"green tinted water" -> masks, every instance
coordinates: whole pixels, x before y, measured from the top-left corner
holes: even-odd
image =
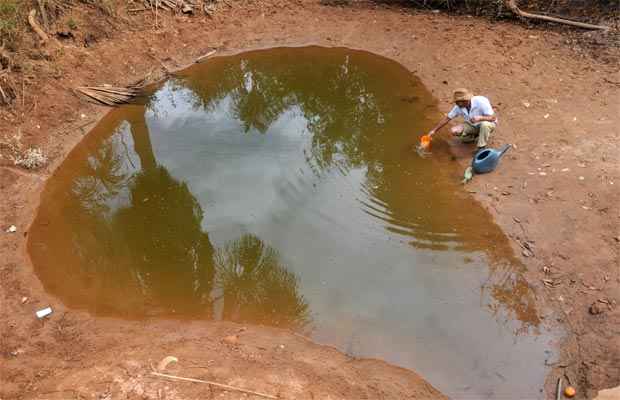
[[[29,248],[37,273],[47,289],[71,307],[87,309],[95,314],[129,318],[164,317],[229,320],[278,326],[303,331],[321,342],[332,344],[355,356],[377,357],[419,372],[442,391],[454,397],[540,397],[551,334],[541,331],[532,292],[525,282],[506,238],[479,205],[463,194],[460,175],[441,140],[433,144],[433,157],[421,158],[410,147],[439,115],[433,97],[403,66],[387,59],[355,50],[308,48],[266,50],[213,59],[185,71],[150,91],[144,105],[127,106],[110,112],[70,155],[47,184],[37,218],[30,231]]]

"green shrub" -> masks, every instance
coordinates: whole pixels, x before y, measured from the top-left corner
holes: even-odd
[[[19,36],[20,5],[21,1],[19,0],[0,0],[0,40],[6,47],[10,48],[14,46]]]

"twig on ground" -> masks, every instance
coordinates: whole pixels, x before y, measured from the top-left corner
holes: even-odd
[[[176,380],[198,383],[203,383],[220,388],[228,390],[233,391],[249,394],[265,398],[277,400],[278,398],[274,396],[262,393],[244,389],[232,386],[210,381],[198,379],[182,377],[178,376],[160,373],[152,371],[150,375]]]
[[[140,12],[147,11],[150,9],[144,8],[131,8],[133,9],[128,9],[127,12],[131,13],[135,13]]]
[[[196,59],[196,63],[198,63],[205,59],[210,57],[216,53],[218,51],[216,50],[212,50],[200,56]]]

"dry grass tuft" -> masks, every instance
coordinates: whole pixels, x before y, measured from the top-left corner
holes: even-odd
[[[0,140],[0,160],[7,157],[15,165],[31,170],[40,168],[47,164],[48,159],[40,148],[32,147],[24,148],[24,147],[21,141],[21,133],[18,129],[18,133],[10,137],[5,137]]]

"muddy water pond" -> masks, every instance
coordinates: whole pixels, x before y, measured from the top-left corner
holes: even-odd
[[[456,398],[540,398],[553,336],[540,325],[533,294],[521,275],[522,267],[513,256],[508,241],[483,208],[469,198],[460,183],[460,172],[443,142],[434,143],[431,157],[421,158],[410,146],[439,116],[435,99],[407,69],[393,61],[361,51],[309,47],[271,49],[215,58],[189,68],[150,90],[140,103],[114,110],[75,148],[46,185],[38,214],[29,234],[29,250],[37,273],[46,289],[70,307],[85,309],[96,315],[132,318],[222,319],[294,329],[357,357],[376,357],[417,371],[443,392]]]

